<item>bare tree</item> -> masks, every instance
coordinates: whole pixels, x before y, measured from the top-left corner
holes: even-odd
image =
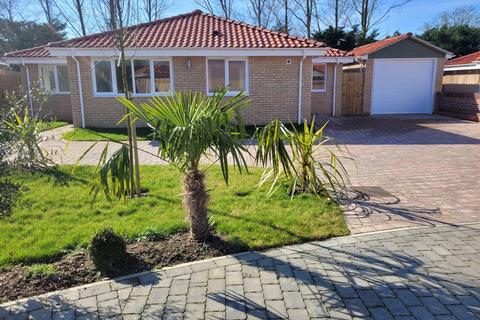
[[[351,10],[350,0],[327,0],[322,6],[318,5],[316,13],[317,28],[320,30],[322,24],[324,27],[333,26],[337,30],[340,28],[345,27],[349,21],[349,18]]]
[[[375,27],[383,22],[388,18],[390,13],[395,10],[400,8],[410,2],[412,0],[397,0],[393,1],[383,0],[352,0],[352,5],[354,10],[358,13],[360,22],[361,32],[364,37]]]
[[[224,17],[228,19],[232,19],[234,14],[234,5],[233,7],[234,0],[194,0],[194,2],[204,9],[208,11],[209,13],[219,15]]]
[[[0,0],[0,18],[6,19],[12,21],[13,21],[15,16],[18,11],[18,8],[21,7],[21,1],[19,0]]]
[[[429,23],[426,24],[425,29],[435,27],[448,26],[446,27],[461,25],[466,25],[476,27],[480,26],[480,6],[463,6],[454,9],[450,11],[446,11],[442,12]]]
[[[53,0],[37,0],[43,11],[45,15],[46,20],[49,25],[53,25],[54,19],[53,9],[54,3],[53,5]]]
[[[316,0],[293,0],[293,8],[289,8],[295,18],[298,20],[305,29],[305,33],[307,38],[311,38],[312,28],[312,22],[315,15],[316,9]]]
[[[276,8],[274,0],[248,0],[247,6],[251,20],[258,26],[263,27],[268,27],[273,19],[273,13]]]
[[[171,4],[168,0],[143,0],[143,6],[142,11],[144,11],[144,14],[143,14],[148,22],[151,22],[158,19],[164,14]]]
[[[274,0],[274,5],[273,14],[275,21],[275,29],[284,32],[288,34],[290,31],[290,13],[289,0]]]
[[[85,0],[61,0],[63,1],[56,0],[52,0],[59,13],[70,27],[73,32],[80,36],[86,36],[87,34],[85,14]]]

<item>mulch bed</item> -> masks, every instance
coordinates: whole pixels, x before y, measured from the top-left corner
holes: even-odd
[[[226,242],[221,237],[213,235],[204,243],[193,241],[188,233],[179,233],[166,238],[154,241],[146,240],[132,241],[127,246],[128,255],[118,273],[111,276],[115,277],[172,265],[220,256],[241,251],[242,249]],[[64,289],[105,279],[94,268],[90,262],[85,251],[69,254],[59,259],[47,262],[55,265],[56,271],[54,275],[48,276],[26,276],[25,265],[19,265],[7,270],[0,270],[0,303],[41,294],[52,291]]]

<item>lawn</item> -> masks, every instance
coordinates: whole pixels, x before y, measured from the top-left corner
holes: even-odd
[[[62,138],[66,140],[79,141],[95,141],[108,140],[127,141],[128,137],[126,128],[75,128],[74,130],[67,132],[62,135]],[[148,136],[152,133],[151,129],[147,128],[137,128],[137,134],[138,140],[149,140]]]
[[[62,138],[66,140],[77,141],[97,141],[108,140],[127,141],[128,137],[126,128],[75,128],[74,130],[67,132],[62,135]],[[150,140],[152,131],[151,129],[144,127],[140,128],[137,128],[137,134],[138,140]],[[247,125],[245,129],[247,137],[252,137],[258,127],[253,125]],[[293,125],[298,129],[302,130],[302,127],[298,125]],[[294,126],[290,125],[286,126],[291,129]]]
[[[46,121],[41,123],[40,128],[39,128],[41,132],[45,131],[50,130],[64,126],[69,124],[69,122],[63,121]]]
[[[187,230],[187,226],[181,204],[181,196],[180,178],[175,168],[168,166],[142,166],[143,186],[150,190],[149,196],[138,200],[130,200],[124,205],[109,202],[102,196],[90,207],[89,183],[93,167],[81,166],[72,177],[69,167],[60,167],[61,174],[16,174],[12,177],[29,188],[22,196],[19,205],[11,216],[0,220],[0,268],[20,262],[30,263],[44,260],[80,246],[85,246],[94,231],[103,226],[109,225],[129,239],[137,238],[146,232],[166,235]],[[258,249],[335,236],[345,235],[349,232],[338,204],[309,195],[298,196],[291,200],[286,194],[278,193],[268,199],[265,191],[257,191],[256,187],[261,171],[253,168],[248,176],[233,173],[228,188],[223,182],[219,167],[214,166],[207,173],[207,183],[211,193],[210,205],[211,219],[217,232],[225,235],[226,239],[247,249]]]

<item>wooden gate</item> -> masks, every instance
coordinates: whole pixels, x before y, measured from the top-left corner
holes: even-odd
[[[357,115],[362,114],[363,86],[363,73],[358,70],[344,70],[342,78],[342,102],[341,115]]]

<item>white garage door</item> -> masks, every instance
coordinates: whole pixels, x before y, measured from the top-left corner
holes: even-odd
[[[431,114],[433,109],[433,93],[434,79],[435,75],[434,70],[435,66],[434,59],[374,59],[374,70],[372,100],[372,114],[396,114],[417,113]]]

